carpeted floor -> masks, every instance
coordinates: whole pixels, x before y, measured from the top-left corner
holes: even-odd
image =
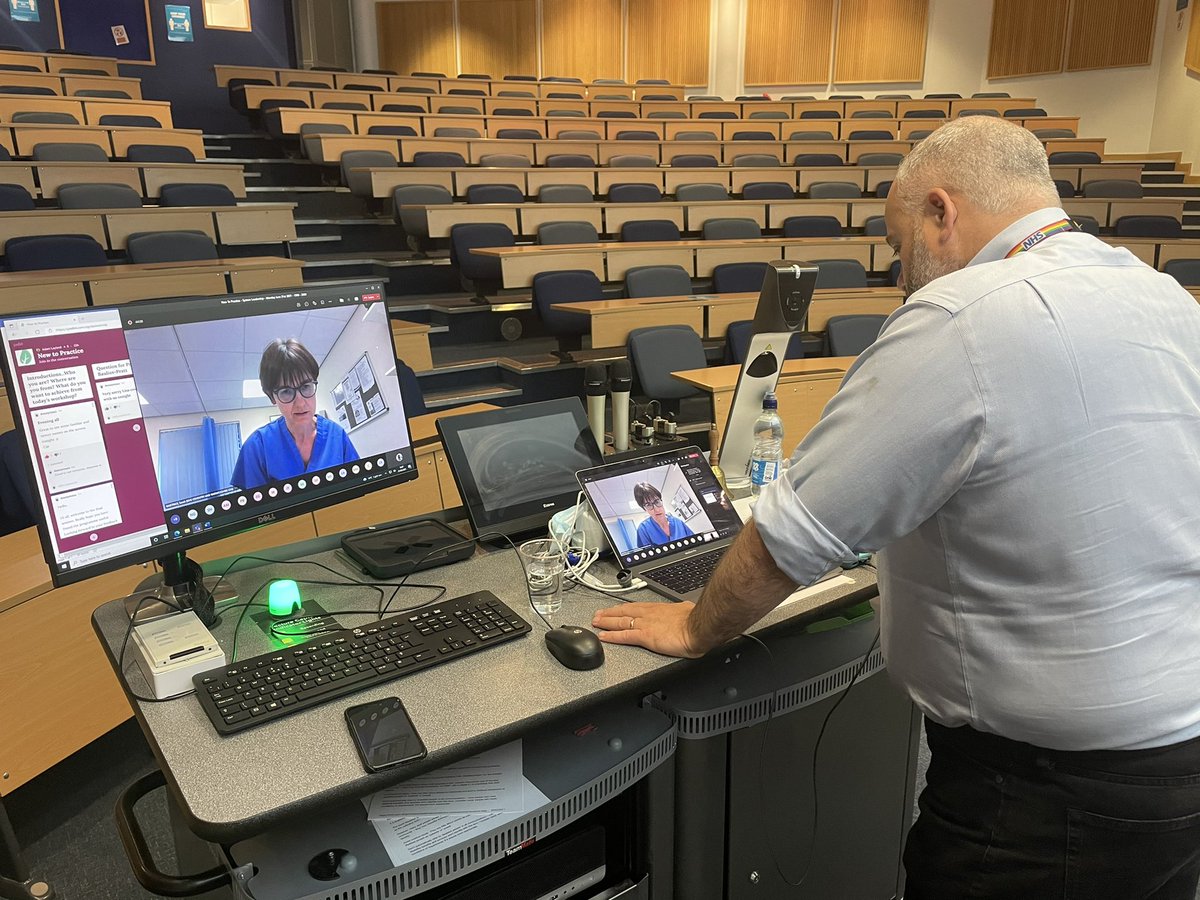
[[[136,723],[132,719],[5,798],[4,803],[32,875],[48,882],[61,900],[125,900],[154,896],[138,886],[120,843],[113,814],[118,794],[138,777],[158,767]],[[163,790],[146,797],[136,808],[152,853],[161,870],[173,873],[175,867]]]

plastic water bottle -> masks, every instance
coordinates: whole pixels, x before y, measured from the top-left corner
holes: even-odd
[[[767,392],[763,399],[763,411],[754,424],[754,445],[751,453],[749,471],[751,483],[751,492],[753,496],[759,495],[765,485],[776,479],[780,474],[782,466],[782,453],[783,425],[777,411],[778,403],[774,392]]]

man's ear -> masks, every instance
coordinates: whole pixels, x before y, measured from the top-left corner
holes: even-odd
[[[937,232],[937,240],[941,243],[949,242],[955,231],[958,223],[959,213],[957,205],[947,192],[941,188],[932,188],[927,193],[925,202],[926,208],[926,214],[933,224]]]

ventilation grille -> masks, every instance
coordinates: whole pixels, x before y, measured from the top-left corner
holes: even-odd
[[[766,695],[710,710],[682,712],[674,708],[659,694],[650,694],[645,699],[646,704],[670,717],[682,740],[701,740],[760,723],[772,716],[772,696]],[[777,691],[774,715],[782,715],[811,704],[839,692],[851,683],[862,662],[859,658],[809,680]],[[882,651],[875,649],[870,655],[859,677],[864,679],[883,669]]]
[[[648,704],[671,718],[677,729],[679,738],[685,740],[700,740],[760,723],[771,716],[771,696],[757,697],[717,709],[696,712],[690,711],[682,712],[669,706],[658,694],[647,697]]]
[[[776,715],[782,715],[817,702],[841,691],[850,685],[861,667],[860,681],[872,676],[885,668],[881,649],[874,649],[864,663],[860,657],[840,667],[802,683],[777,692]]]
[[[315,894],[303,900],[383,900],[410,896],[445,881],[451,880],[503,857],[522,844],[546,836],[602,804],[641,779],[674,753],[675,730],[668,730],[635,756],[586,785],[525,818],[517,820],[501,831],[427,860],[410,868],[397,870],[333,893]]]

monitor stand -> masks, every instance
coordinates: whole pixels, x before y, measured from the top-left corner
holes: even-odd
[[[136,591],[125,599],[127,613],[135,623],[142,623],[174,614],[182,610],[192,610],[206,627],[211,627],[219,621],[215,608],[215,595],[205,583],[202,567],[179,551],[158,559],[162,574],[153,578],[147,586]],[[231,587],[229,597],[234,596]]]

